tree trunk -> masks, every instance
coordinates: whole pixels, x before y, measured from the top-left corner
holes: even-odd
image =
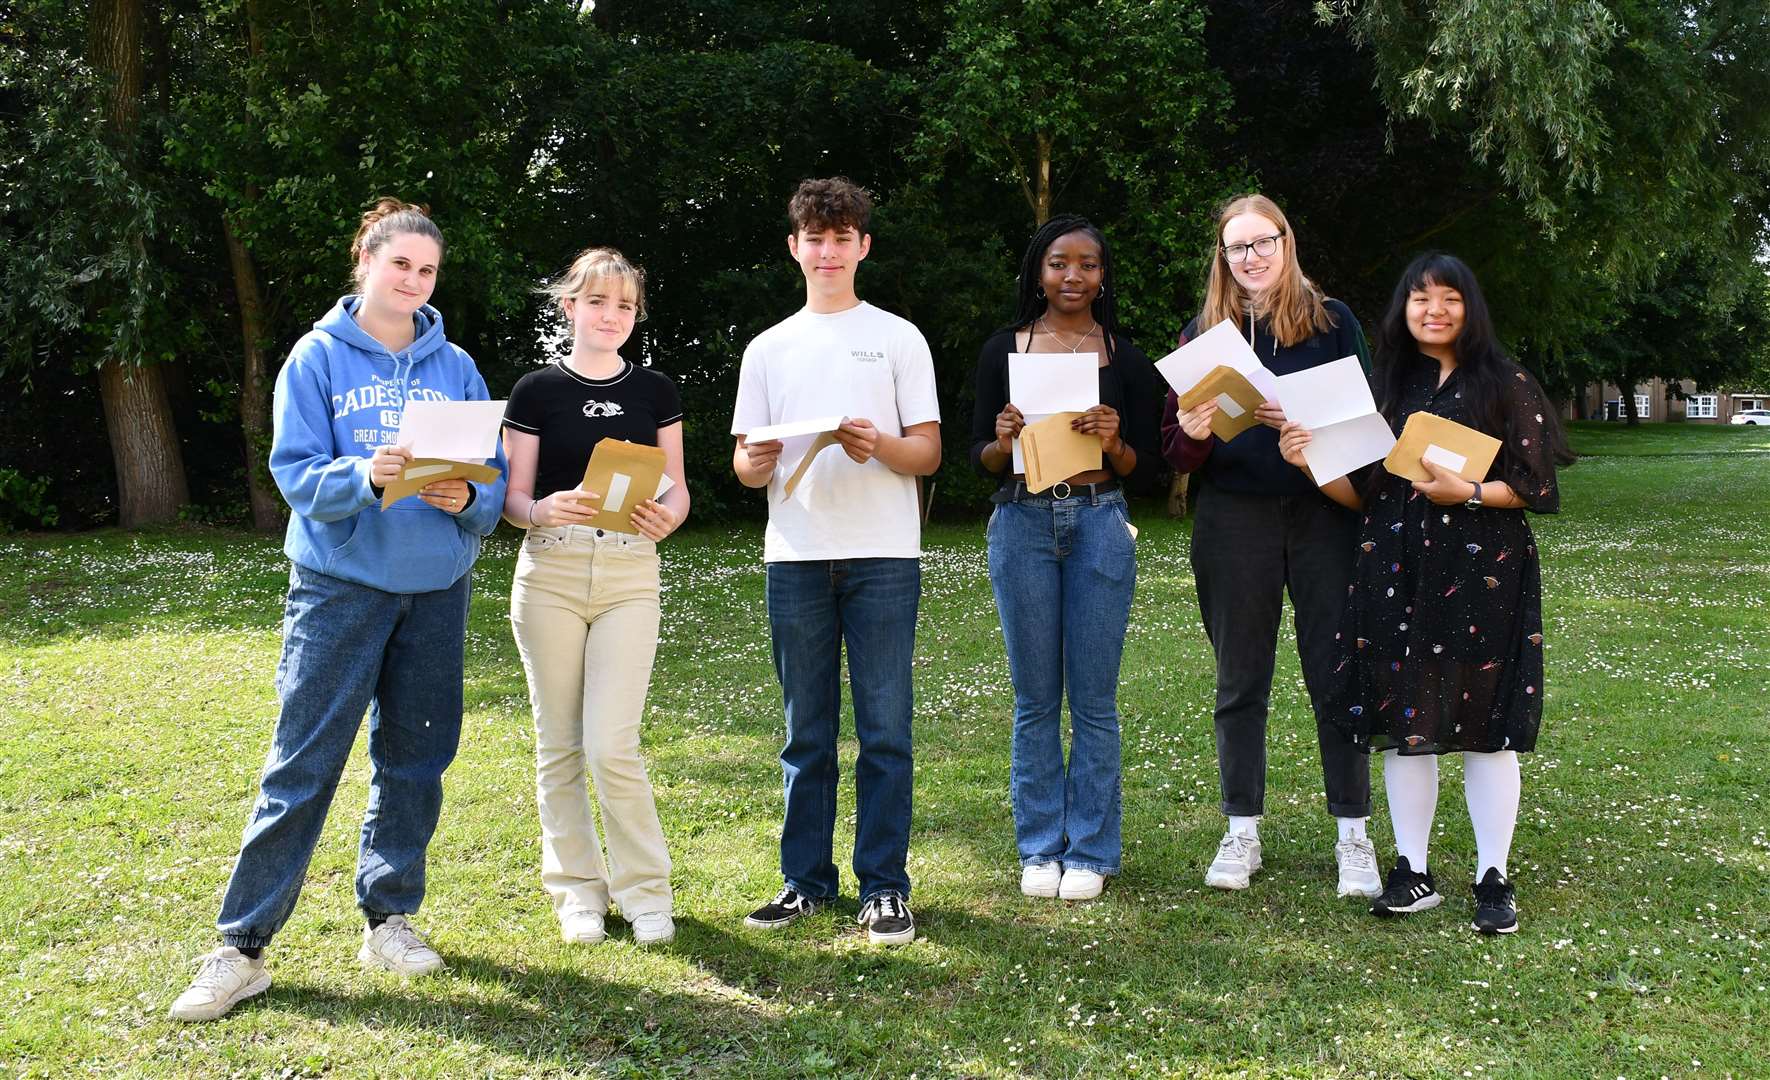
[[[105,362],[98,370],[105,419],[119,484],[119,522],[124,529],[176,520],[179,509],[190,500],[177,437],[163,375],[158,367]]]
[[[1037,137],[1038,160],[1034,210],[1036,227],[1041,227],[1050,219],[1052,197],[1051,176],[1052,140],[1048,134],[1040,132]]]
[[[243,353],[243,372],[239,403],[247,480],[253,527],[263,531],[273,531],[283,526],[283,506],[268,472],[268,454],[271,441],[267,388],[269,383],[264,344],[267,338],[262,299],[254,261],[225,213],[223,227],[240,313]]]
[[[128,363],[114,355],[105,357],[98,368],[100,392],[119,485],[119,523],[125,528],[174,520],[190,498],[163,373],[150,366]],[[111,85],[104,115],[106,131],[131,169],[144,80],[143,47],[144,18],[140,0],[99,0],[90,8],[89,47],[93,66],[110,77]],[[145,241],[138,235],[132,239],[139,246]]]

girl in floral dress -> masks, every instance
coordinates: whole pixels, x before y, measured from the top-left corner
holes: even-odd
[[[1403,274],[1381,326],[1375,371],[1380,410],[1398,435],[1412,413],[1424,410],[1500,438],[1502,447],[1483,484],[1473,483],[1426,460],[1430,481],[1413,482],[1374,466],[1358,481],[1344,477],[1323,486],[1324,494],[1363,513],[1354,580],[1337,646],[1336,687],[1330,715],[1356,746],[1381,752],[1398,857],[1372,913],[1389,916],[1425,910],[1442,902],[1426,860],[1438,791],[1437,755],[1460,750],[1465,758],[1465,793],[1478,845],[1474,927],[1484,933],[1511,933],[1517,927],[1515,898],[1506,867],[1520,801],[1519,753],[1534,749],[1542,715],[1543,637],[1538,552],[1524,510],[1552,514],[1559,506],[1555,467],[1571,461],[1555,412],[1534,377],[1502,353],[1479,285],[1469,267],[1451,255],[1431,254],[1418,257]],[[1279,438],[1284,458],[1301,467],[1310,433],[1287,423]]]

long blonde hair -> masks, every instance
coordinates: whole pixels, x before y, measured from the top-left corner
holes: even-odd
[[[1199,317],[1197,331],[1202,332],[1222,321],[1242,321],[1251,305],[1255,317],[1266,320],[1275,339],[1287,348],[1336,326],[1333,315],[1325,308],[1320,290],[1300,269],[1296,240],[1287,218],[1273,200],[1256,193],[1233,198],[1223,206],[1218,215],[1204,307]],[[1235,279],[1222,249],[1223,230],[1232,218],[1245,213],[1255,214],[1274,222],[1282,232],[1281,244],[1287,245],[1285,269],[1274,284],[1252,297]]]

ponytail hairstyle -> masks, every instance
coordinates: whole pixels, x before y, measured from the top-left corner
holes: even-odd
[[[443,235],[430,218],[428,206],[411,204],[389,196],[381,196],[363,215],[350,250],[352,282],[360,290],[362,283],[362,260],[364,256],[371,257],[395,237],[410,233],[426,237],[438,244],[439,256],[446,246]]]
[[[595,291],[598,284],[615,283],[619,288],[609,290],[631,298],[636,308],[636,323],[646,320],[644,271],[630,261],[616,248],[604,246],[586,248],[577,255],[567,270],[535,291],[550,298],[563,309],[564,301],[581,298]]]
[[[1271,332],[1281,346],[1290,347],[1333,328],[1337,322],[1324,305],[1322,292],[1302,273],[1295,234],[1282,210],[1270,198],[1257,193],[1237,197],[1224,204],[1218,214],[1204,307],[1197,322],[1200,333],[1223,321],[1242,322],[1251,308],[1255,317],[1266,321]],[[1273,221],[1279,228],[1285,267],[1276,282],[1252,297],[1234,277],[1223,249],[1223,230],[1231,219],[1247,212]]]
[[[1053,216],[1034,233],[1024,253],[1017,280],[1016,305],[1011,322],[996,332],[1017,332],[1030,326],[1046,313],[1048,302],[1040,287],[1043,261],[1051,246],[1061,237],[1073,232],[1084,232],[1098,244],[1101,252],[1102,282],[1100,292],[1091,303],[1091,314],[1102,329],[1108,363],[1112,361],[1114,354],[1113,338],[1117,332],[1116,303],[1117,288],[1110,248],[1102,231],[1085,217],[1073,214]]]
[[[1409,295],[1432,285],[1457,291],[1463,300],[1464,324],[1452,346],[1462,380],[1461,393],[1467,402],[1474,427],[1496,437],[1505,438],[1505,383],[1517,366],[1501,348],[1486,299],[1472,269],[1459,258],[1436,250],[1416,256],[1403,272],[1378,327],[1374,364],[1378,409],[1393,426],[1410,374],[1421,360],[1421,351],[1406,322]],[[1574,459],[1554,410],[1545,409],[1543,438],[1558,465],[1570,464]]]

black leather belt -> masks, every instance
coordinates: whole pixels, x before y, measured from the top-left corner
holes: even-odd
[[[1024,481],[1018,480],[1003,484],[991,497],[991,502],[1000,503],[1030,499],[1065,499],[1073,497],[1097,497],[1120,489],[1121,483],[1116,478],[1101,482],[1070,485],[1067,481],[1061,481],[1039,492],[1029,491]]]

